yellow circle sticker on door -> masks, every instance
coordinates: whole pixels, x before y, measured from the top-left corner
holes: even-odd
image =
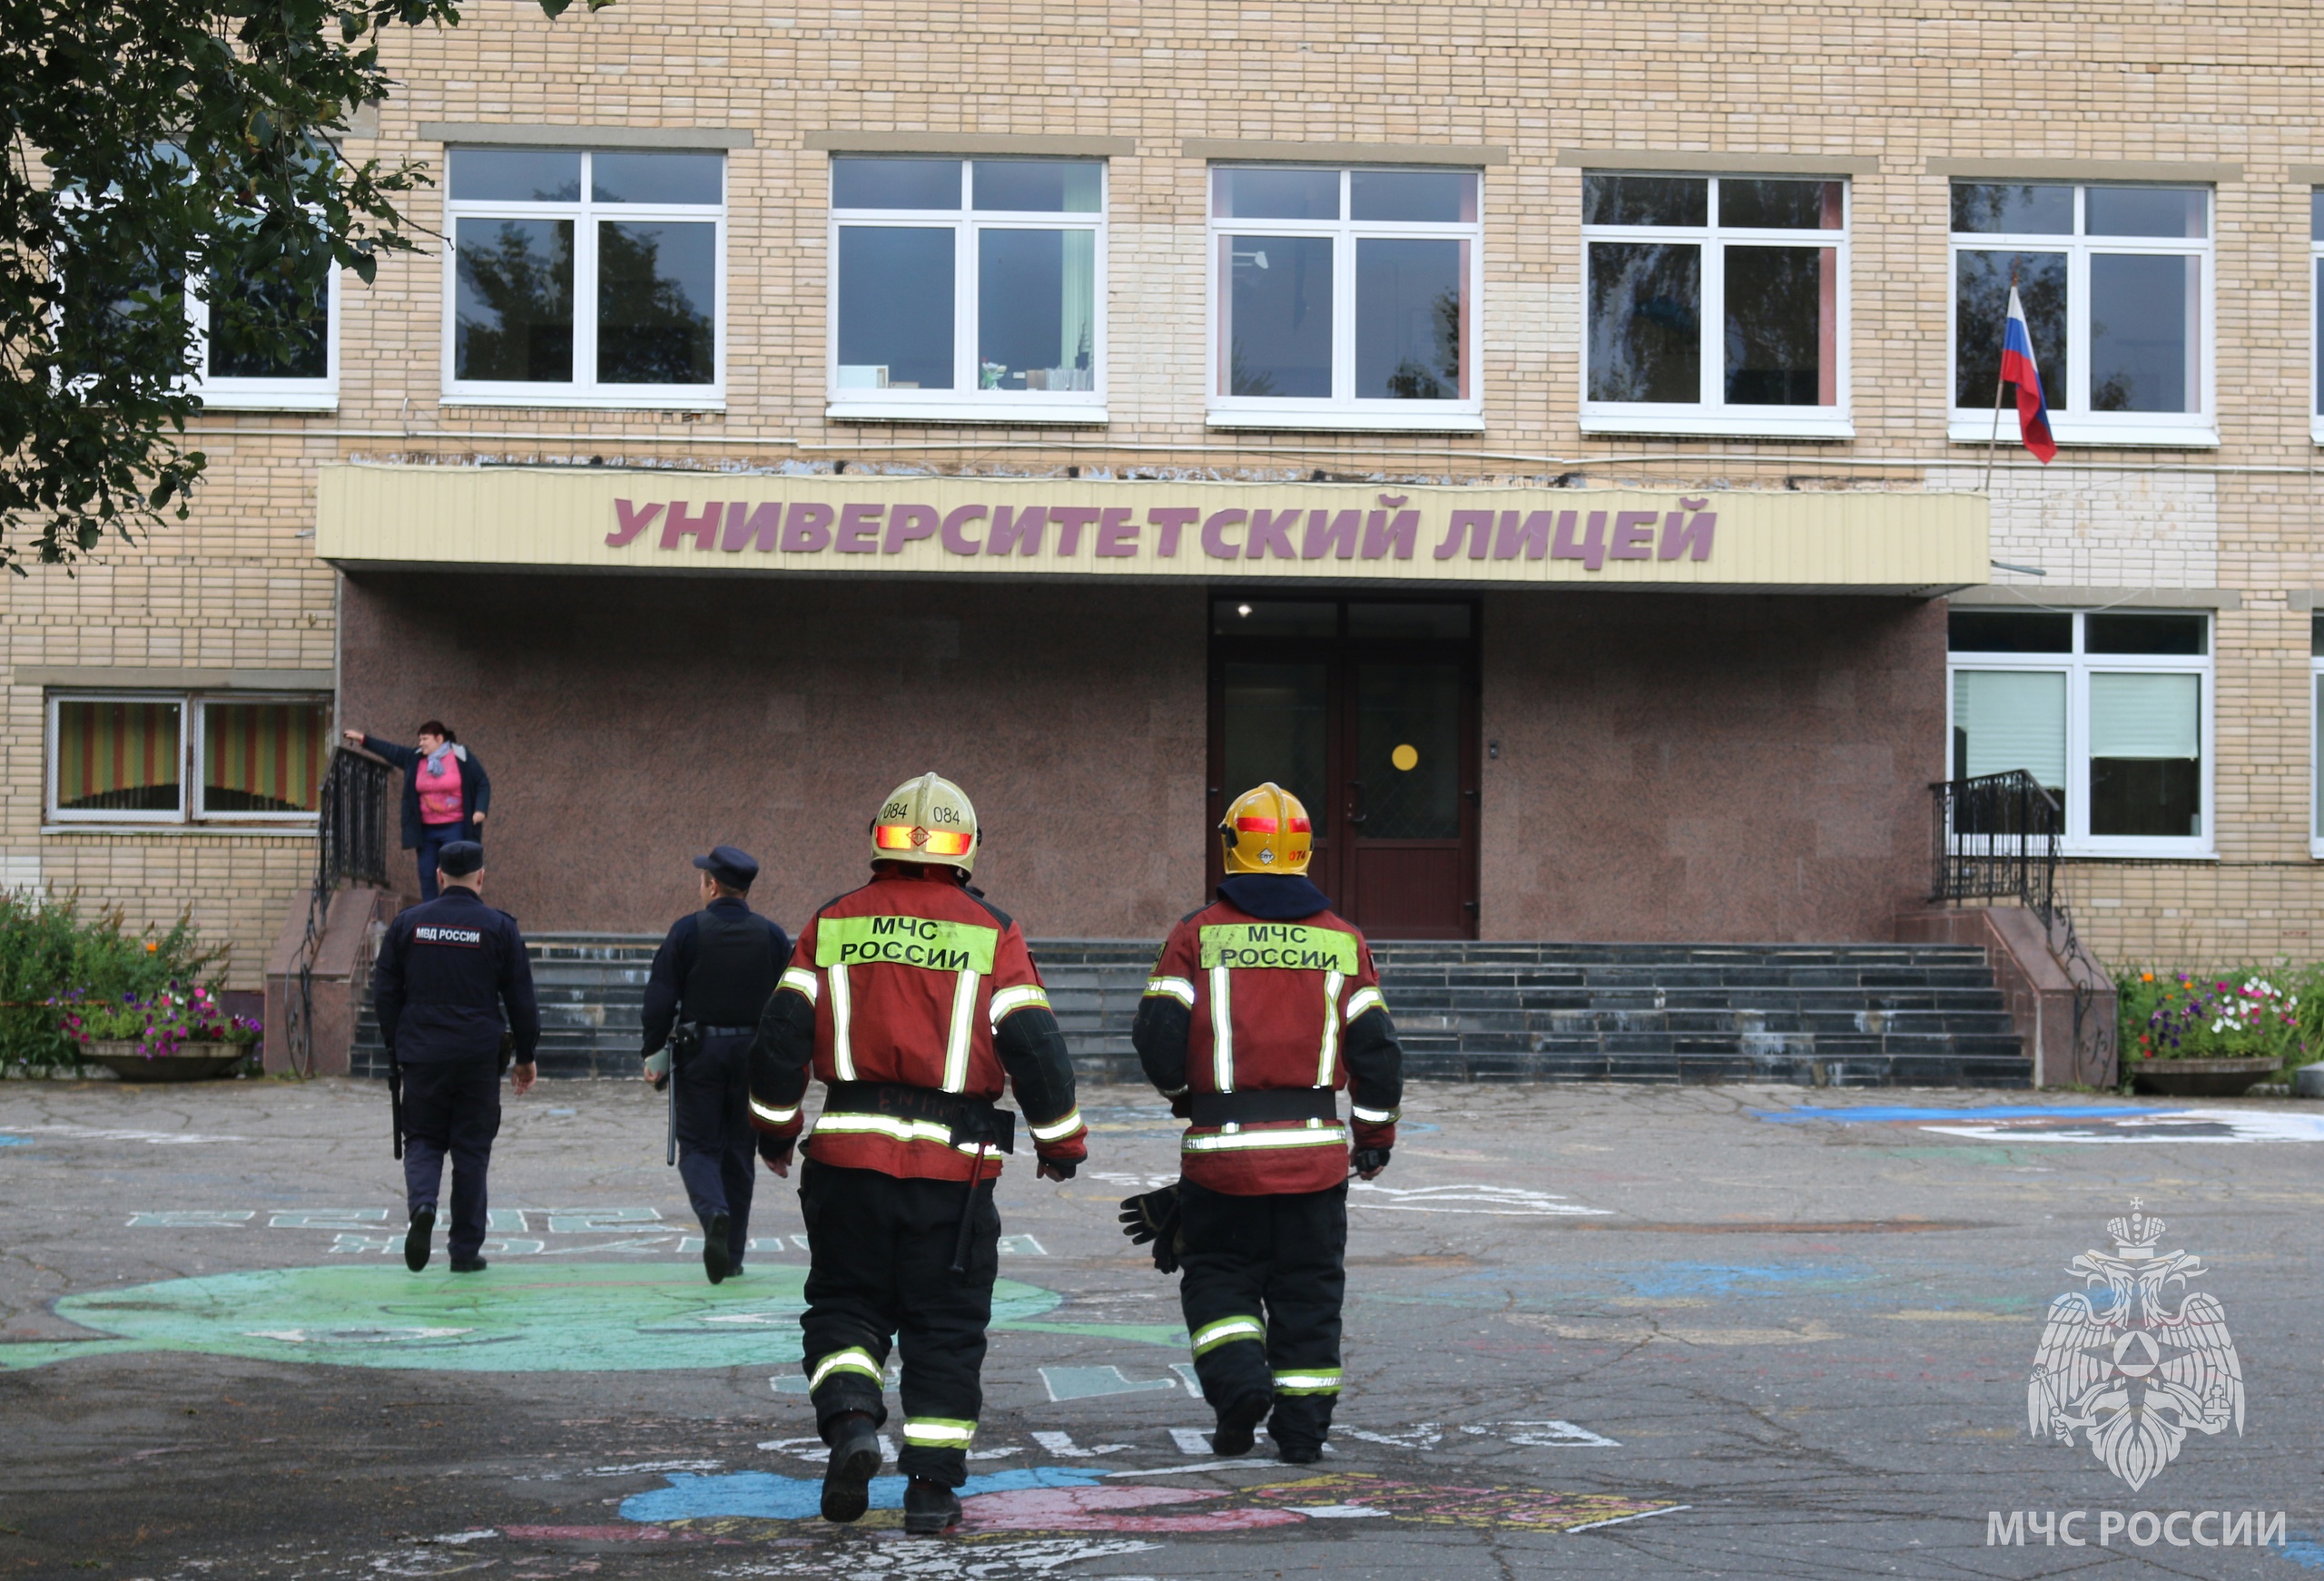
[[[1419,762],[1419,755],[1416,749],[1409,743],[1396,745],[1391,754],[1391,761],[1394,768],[1401,771],[1411,771]]]

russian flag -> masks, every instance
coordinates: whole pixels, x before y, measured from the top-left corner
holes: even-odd
[[[2058,451],[2050,428],[2044,395],[2024,312],[2014,283],[2010,291],[2000,363],[2000,379],[2014,385],[2022,439],[2026,448],[2045,465],[2052,461]]]

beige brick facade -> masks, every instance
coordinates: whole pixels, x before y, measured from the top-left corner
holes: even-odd
[[[194,518],[69,575],[41,569],[0,589],[7,688],[0,875],[71,889],[159,922],[185,912],[233,949],[234,982],[249,987],[312,857],[295,835],[44,833],[44,672],[332,669],[336,574],[310,552],[316,460],[586,461],[692,467],[1181,468],[1227,476],[1549,479],[1578,471],[1600,486],[1981,488],[1984,449],[1947,442],[1947,181],[1931,161],[2017,161],[2029,174],[2159,177],[2182,164],[2216,189],[2216,450],[2070,448],[2046,471],[2005,450],[1993,474],[1994,557],[2049,570],[2032,588],[2200,589],[2216,608],[2215,860],[2076,862],[2067,881],[2084,934],[2106,958],[2205,965],[2314,951],[2324,900],[2310,848],[2309,592],[2322,586],[2311,406],[2309,187],[2324,154],[2319,25],[2307,5],[2069,4],[1998,17],[1988,6],[1901,5],[1192,5],[730,7],[703,0],[630,1],[552,25],[524,5],[471,8],[460,28],[389,35],[388,64],[403,88],[347,147],[350,157],[444,164],[422,123],[723,130],[749,136],[728,154],[725,409],[702,414],[442,405],[444,276],[439,246],[344,287],[339,408],[319,416],[212,411],[196,427],[212,468]],[[866,133],[944,139],[1124,138],[1108,168],[1107,426],[1061,430],[991,424],[837,423],[825,418],[827,146]],[[1340,145],[1451,145],[1483,154],[1482,435],[1226,431],[1205,425],[1206,164],[1188,140]],[[1849,175],[1850,441],[1587,437],[1580,427],[1581,167],[1658,168]],[[421,192],[412,217],[435,230],[438,198]]]

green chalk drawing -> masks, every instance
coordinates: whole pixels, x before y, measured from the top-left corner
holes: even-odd
[[[56,1302],[57,1314],[100,1335],[89,1340],[0,1343],[0,1370],[35,1367],[73,1357],[133,1351],[191,1351],[271,1360],[450,1371],[620,1371],[748,1367],[796,1368],[802,1355],[797,1325],[806,1270],[798,1266],[755,1265],[748,1279],[715,1288],[664,1265],[616,1263],[545,1265],[527,1261],[470,1277],[350,1264],[235,1272],[70,1295]],[[1004,1278],[995,1284],[993,1329],[1089,1335],[1179,1346],[1184,1333],[1170,1325],[1049,1324],[1037,1321],[1063,1303],[1053,1291]]]

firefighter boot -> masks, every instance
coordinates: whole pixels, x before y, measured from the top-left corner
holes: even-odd
[[[904,1529],[909,1536],[940,1536],[961,1520],[962,1506],[954,1490],[938,1482],[915,1477],[909,1481],[904,1495]]]
[[[862,1517],[868,1505],[868,1484],[878,1471],[881,1458],[880,1443],[870,1417],[861,1412],[845,1412],[831,1426],[831,1448],[821,1498],[821,1512],[824,1519],[836,1523],[851,1523]]]
[[[1213,1450],[1221,1456],[1235,1457],[1246,1454],[1254,1447],[1256,1425],[1266,1417],[1272,1402],[1267,1393],[1255,1393],[1227,1403],[1219,1409],[1216,1429],[1212,1439]]]

